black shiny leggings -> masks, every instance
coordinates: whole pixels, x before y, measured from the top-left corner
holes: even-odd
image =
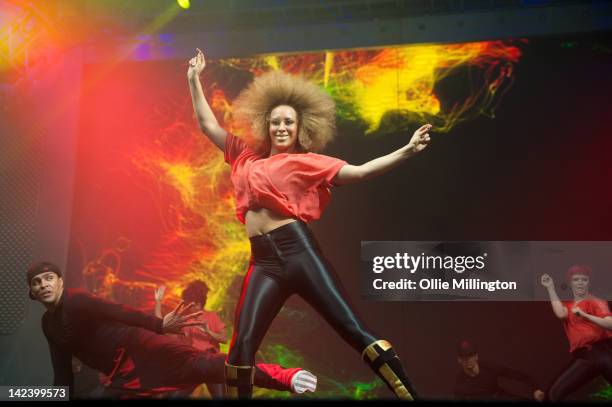
[[[251,265],[243,283],[240,299],[236,309],[234,325],[234,332],[227,362],[232,365],[253,366],[254,356],[270,325],[290,295],[296,293],[306,301],[356,350],[360,352],[377,339],[370,333],[357,316],[335,271],[323,255],[314,237],[304,222],[297,221],[250,239],[252,256]]]
[[[592,345],[591,349],[582,348],[573,352],[571,361],[562,371],[555,380],[547,392],[547,398],[551,401],[559,401],[585,384],[600,375],[609,383],[612,384],[612,339],[598,341]]]

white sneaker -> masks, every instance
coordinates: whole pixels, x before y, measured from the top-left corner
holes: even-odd
[[[317,377],[309,371],[301,370],[295,373],[291,379],[291,389],[293,393],[301,394],[307,392],[315,392],[317,383]]]

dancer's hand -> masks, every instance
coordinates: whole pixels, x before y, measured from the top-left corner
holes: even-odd
[[[427,132],[432,128],[432,124],[425,124],[415,131],[409,143],[408,144],[414,152],[419,152],[425,149],[428,145],[430,141],[430,136]]]
[[[171,333],[180,334],[183,327],[202,325],[202,323],[193,319],[200,315],[204,312],[200,311],[186,315],[184,315],[188,309],[194,305],[194,302],[185,307],[185,302],[180,302],[174,310],[167,314],[163,318],[163,333]]]
[[[541,390],[540,389],[536,389],[533,394],[533,398],[537,401],[544,401],[545,397],[545,393]]]
[[[187,77],[191,79],[191,78],[198,77],[204,69],[206,65],[205,58],[203,52],[198,48],[196,48],[197,52],[196,56],[190,59],[189,64],[188,72],[187,73]]]
[[[541,283],[545,288],[549,288],[554,287],[554,281],[551,276],[547,274],[543,274],[541,277]]]
[[[166,288],[165,285],[161,285],[154,290],[154,298],[156,303],[161,303],[163,299],[165,292]]]
[[[209,327],[208,322],[204,322],[203,327],[204,330],[208,335],[213,336],[212,333],[211,329]]]
[[[586,318],[586,317],[588,314],[582,310],[576,305],[575,304],[572,308],[572,313],[579,317]]]

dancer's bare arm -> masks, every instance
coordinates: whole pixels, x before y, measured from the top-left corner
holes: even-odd
[[[159,318],[163,318],[162,309],[162,301],[165,293],[166,287],[162,285],[158,287],[157,286],[154,292],[155,306],[154,311],[154,315]]]
[[[208,325],[209,324],[204,324],[200,327],[202,331],[209,335],[214,341],[221,343],[225,343],[227,340],[227,333],[225,328],[220,332],[216,332],[210,329]]]
[[[541,284],[547,289],[553,311],[556,316],[560,319],[564,319],[567,318],[567,310],[565,306],[561,302],[556,292],[553,279],[547,274],[543,274],[541,277]]]
[[[227,132],[220,126],[216,118],[205,97],[199,77],[206,65],[203,52],[197,48],[197,55],[190,60],[187,75],[193,106],[198,123],[201,130],[218,148],[224,151]]]
[[[612,316],[608,316],[602,317],[597,316],[587,313],[576,306],[572,310],[573,313],[592,322],[602,328],[608,330],[612,330]],[[606,311],[609,313],[609,310]]]
[[[400,164],[407,159],[422,151],[428,146],[430,139],[428,132],[431,128],[431,124],[426,124],[417,129],[413,135],[409,143],[403,147],[389,154],[382,156],[360,165],[352,165],[348,164],[342,167],[332,181],[336,185],[341,185],[353,183],[373,178],[382,174],[390,170]]]

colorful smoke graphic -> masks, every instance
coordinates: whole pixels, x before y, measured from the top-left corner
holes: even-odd
[[[493,118],[504,94],[512,84],[525,41],[488,41],[474,43],[439,45],[413,45],[401,47],[275,55],[208,61],[203,83],[208,100],[222,127],[238,135],[244,135],[248,130],[236,127],[232,118],[232,100],[236,97],[235,78],[251,78],[273,68],[302,75],[320,84],[336,100],[339,122],[361,122],[367,130],[365,134],[350,137],[366,137],[374,133],[383,135],[398,132],[411,132],[423,122],[434,124],[433,132],[449,134],[456,125],[481,115]],[[249,243],[243,226],[236,220],[232,186],[229,177],[230,169],[217,149],[201,135],[194,124],[188,92],[185,87],[183,100],[163,99],[150,118],[158,130],[139,143],[137,148],[127,152],[131,166],[124,175],[147,180],[148,189],[143,192],[158,210],[156,221],[162,225],[157,247],[146,254],[146,259],[131,276],[123,276],[99,258],[85,263],[84,274],[95,267],[108,269],[97,284],[139,286],[144,293],[137,301],[142,308],[152,307],[153,287],[163,284],[168,287],[165,306],[171,308],[179,301],[182,289],[192,280],[203,280],[210,288],[206,309],[220,313],[228,326],[232,326],[233,307],[237,299],[237,285],[248,267]],[[363,382],[351,377],[331,378],[319,377],[329,390],[314,395],[320,397],[370,398],[383,385],[378,380]],[[290,365],[304,362],[295,350],[291,351],[279,339],[277,343],[264,349],[262,354],[267,361]],[[116,301],[135,302],[133,289],[124,296],[114,296]],[[110,257],[130,256],[130,247],[125,247]],[[133,236],[115,236],[114,239],[135,240]],[[95,247],[96,252],[104,253],[112,249]],[[273,397],[273,393],[262,391],[257,395]],[[97,287],[104,293],[113,292],[107,287]]]
[[[319,83],[332,94],[338,105],[341,120],[364,120],[370,131],[392,132],[399,129],[380,126],[385,114],[396,113],[406,116],[411,127],[427,121],[434,123],[434,132],[448,132],[461,121],[483,114],[493,117],[495,109],[514,78],[513,73],[521,53],[517,46],[499,41],[449,45],[421,45],[375,50],[271,56],[252,58],[220,60],[217,68],[246,71],[255,76],[273,68],[304,76]],[[204,280],[212,290],[208,305],[211,310],[221,310],[228,288],[235,277],[244,274],[248,262],[249,248],[244,229],[236,219],[228,166],[223,162],[223,158],[212,144],[202,141],[202,135],[194,132],[190,124],[181,122],[175,108],[165,111],[177,116],[165,118],[171,125],[161,130],[152,148],[140,151],[133,157],[134,167],[175,191],[178,198],[168,203],[163,217],[168,228],[164,246],[151,255],[151,261],[142,268],[168,282],[177,282],[177,288],[196,278]],[[435,92],[435,85],[461,67],[467,67],[472,75],[471,92],[461,100],[442,102]],[[245,130],[232,127],[231,102],[221,88],[223,84],[215,83],[209,91],[208,99],[222,126],[235,133],[244,134]]]

